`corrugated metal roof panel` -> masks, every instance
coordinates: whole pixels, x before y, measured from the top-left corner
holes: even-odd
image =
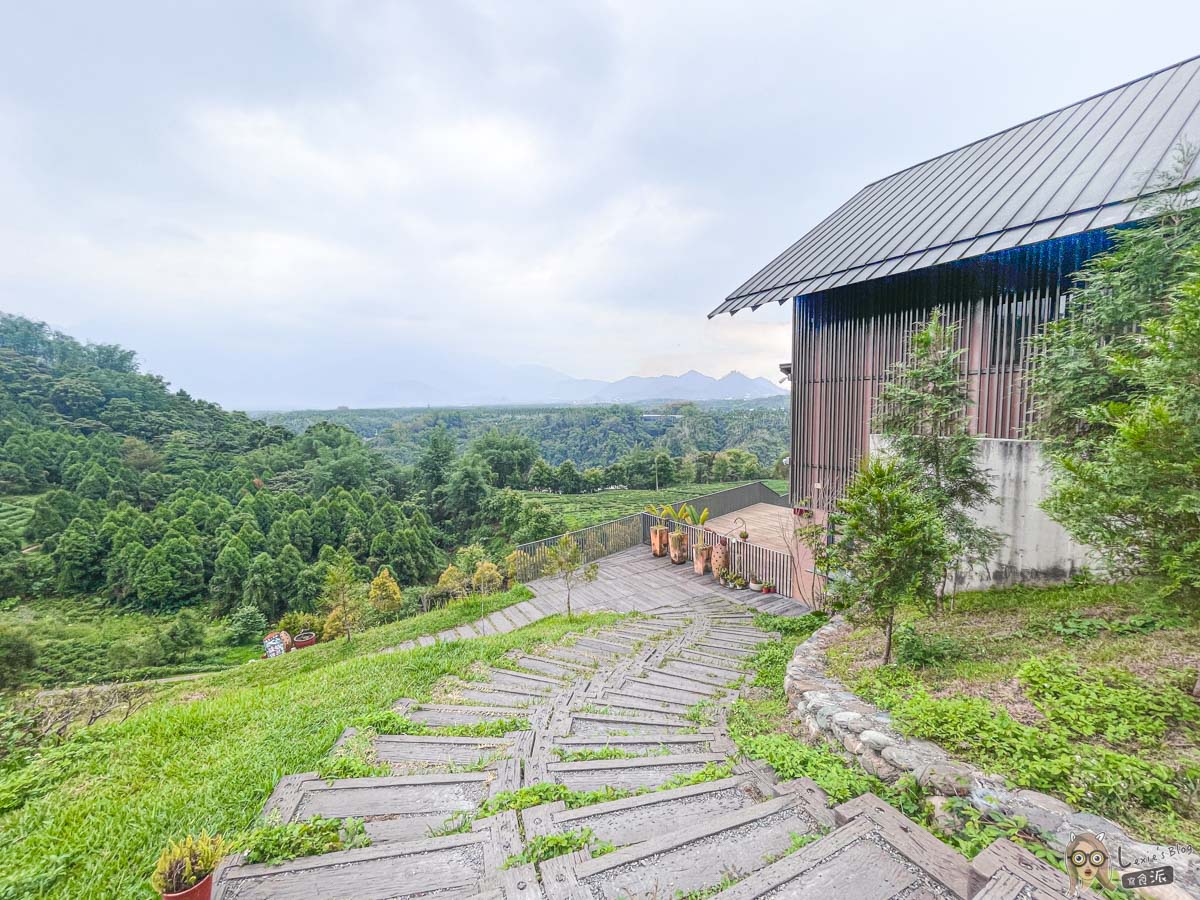
[[[971,257],[1137,219],[1136,200],[1155,187],[1155,176],[1172,163],[1172,150],[1184,141],[1200,145],[1200,56],[993,135],[870,184],[741,285],[709,315],[758,306],[773,300]],[[1200,175],[1200,158],[1192,171]]]

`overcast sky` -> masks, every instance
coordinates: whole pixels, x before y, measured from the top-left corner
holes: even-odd
[[[239,409],[385,402],[370,384],[451,379],[497,362],[549,365],[575,377],[605,378],[695,370],[773,376],[788,352],[788,310],[782,307],[708,321],[705,314],[730,291],[864,184],[910,164],[1200,52],[1200,2],[1053,2],[680,2],[255,2],[1,2],[0,7],[0,309],[39,318],[83,339],[118,342],[138,350],[146,367],[193,393]]]

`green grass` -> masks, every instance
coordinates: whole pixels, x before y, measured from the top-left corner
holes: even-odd
[[[955,598],[954,610],[936,618],[906,608],[900,614],[906,636],[895,666],[878,666],[882,640],[876,630],[862,628],[844,637],[827,651],[831,673],[858,693],[892,712],[898,729],[939,743],[953,754],[1008,777],[1015,786],[1050,792],[1080,809],[1116,819],[1144,839],[1172,843],[1200,841],[1200,714],[1190,694],[1200,668],[1200,616],[1195,597],[1169,596],[1148,580],[1101,585],[1081,584],[964,593]]]
[[[28,675],[29,683],[44,687],[89,682],[154,678],[186,673],[215,671],[240,664],[261,654],[261,645],[257,642],[242,646],[229,646],[216,640],[217,634],[197,635],[194,645],[179,648],[175,657],[155,665],[126,666],[111,650],[118,644],[136,645],[167,629],[173,617],[120,609],[98,598],[50,598],[19,603],[0,611],[0,625],[13,626],[30,635],[37,648],[37,662]]]
[[[110,654],[115,644],[135,644],[167,629],[172,617],[121,609],[99,598],[33,600],[0,611],[0,625],[12,625],[29,634],[37,645],[38,659],[28,681],[41,687],[112,680],[150,679],[180,674],[221,671],[259,658],[262,652],[261,643],[229,647],[216,642],[215,630],[193,647],[181,649],[180,656],[156,665],[144,665],[133,668],[122,667]],[[451,628],[529,598],[532,594],[523,586],[491,595],[482,602],[478,595],[462,599],[418,618],[431,632],[413,631],[413,618],[368,630],[352,638],[352,652],[363,652],[391,647],[415,636]],[[288,660],[316,652],[329,653],[331,644],[324,643],[286,656]],[[263,664],[279,665],[279,661],[271,660]]]
[[[696,497],[732,488],[750,482],[731,482],[726,483],[677,485],[657,490],[607,490],[589,494],[552,494],[536,492],[522,492],[527,496],[538,500],[563,515],[572,531],[643,511],[651,503],[676,505]],[[765,480],[768,486],[780,493],[787,492],[786,480]]]
[[[478,600],[365,632],[349,644],[343,640],[170,687],[166,696],[124,722],[85,729],[25,767],[0,775],[0,897],[74,897],[152,898],[149,879],[157,855],[167,841],[190,832],[239,833],[251,825],[277,780],[285,774],[315,770],[345,727],[369,719],[400,697],[427,699],[436,682],[447,675],[463,675],[474,662],[493,663],[510,650],[557,640],[570,631],[617,621],[615,614],[550,618],[505,635],[389,653],[371,652],[478,617]],[[489,598],[488,609],[501,602]]]

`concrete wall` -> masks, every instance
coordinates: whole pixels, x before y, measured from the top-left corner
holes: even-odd
[[[980,438],[980,465],[990,473],[996,501],[976,514],[976,520],[1004,535],[1004,543],[997,557],[991,564],[955,584],[955,589],[960,590],[1025,583],[1046,583],[1066,580],[1085,566],[1098,569],[1097,561],[1084,546],[1077,543],[1039,507],[1050,480],[1039,441]],[[879,435],[871,435],[872,451],[881,449],[882,441]]]

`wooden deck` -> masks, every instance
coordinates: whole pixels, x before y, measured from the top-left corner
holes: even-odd
[[[688,606],[698,600],[715,596],[761,611],[782,615],[800,615],[810,611],[809,607],[790,598],[773,595],[754,594],[748,591],[729,592],[718,585],[711,574],[696,576],[691,565],[674,565],[666,558],[653,557],[648,546],[640,546],[599,559],[598,580],[572,589],[572,606],[574,610],[648,611],[664,605]],[[565,594],[560,580],[551,578],[530,582],[529,587],[536,593],[535,602],[552,606],[559,611],[565,611]]]
[[[735,520],[740,519],[745,522],[745,529],[749,534],[748,542],[786,553],[790,552],[791,548],[785,538],[793,532],[795,525],[792,509],[766,503],[758,503],[728,514],[709,519],[705,527],[721,535],[737,536],[742,526]]]
[[[793,562],[793,596],[802,601],[811,598],[814,562],[810,551],[797,541],[788,541],[798,524],[790,508],[764,503],[760,503],[708,520],[706,527],[720,534],[736,537],[741,528],[738,518],[745,522],[745,530],[749,533],[748,542],[791,555]]]

